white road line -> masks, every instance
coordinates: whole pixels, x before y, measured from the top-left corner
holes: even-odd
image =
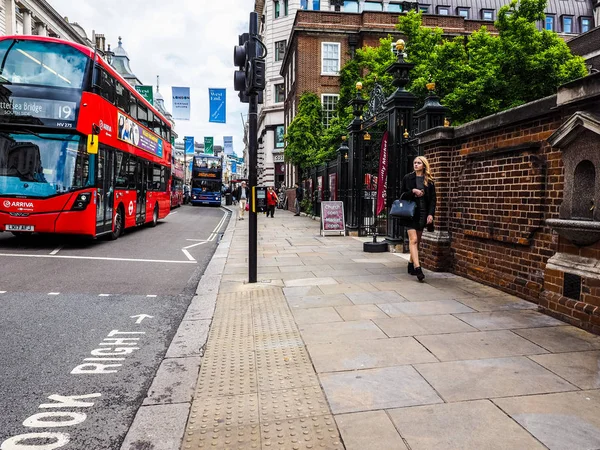
[[[59,292],[51,292],[46,295],[55,296],[56,296],[60,294]]]
[[[49,254],[51,255],[56,255],[63,247],[64,246],[60,246],[58,247]]]
[[[156,295],[146,295],[147,298],[155,298],[158,296]]]
[[[51,255],[38,255],[18,254],[14,254],[0,253],[0,256],[11,257],[40,258],[52,258],[67,259],[90,260],[112,261],[135,262],[169,263],[176,264],[185,264],[196,263],[196,261],[188,261],[166,260],[145,259],[123,258],[100,257],[82,256]]]
[[[109,294],[99,294],[100,297],[108,297],[111,295]]]
[[[186,249],[182,249],[182,251],[186,256],[188,258],[189,262],[196,262],[196,261],[193,257]]]
[[[8,291],[0,291],[0,294],[4,294]]]
[[[170,212],[169,215],[173,215],[178,213],[178,211],[174,211],[176,212]]]
[[[206,240],[200,239],[186,239],[187,241],[196,242],[206,242]]]
[[[186,256],[190,262],[196,262],[193,256],[189,253],[188,249],[201,245],[205,244],[205,243],[214,241],[218,234],[218,230],[221,228],[227,217],[228,213],[226,211],[222,218],[215,228],[211,233],[207,241],[202,240],[190,239],[185,239],[188,241],[200,241],[195,244],[190,245],[183,248],[182,247],[182,251]]]

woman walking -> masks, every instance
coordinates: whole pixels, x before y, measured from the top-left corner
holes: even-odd
[[[267,192],[267,216],[268,218],[270,213],[272,219],[273,217],[274,219],[274,212],[278,201],[278,197],[277,194],[272,186],[269,186]]]
[[[425,278],[420,264],[418,251],[421,240],[423,230],[426,226],[429,231],[433,231],[433,223],[436,205],[436,194],[434,180],[431,174],[429,164],[426,158],[422,156],[419,156],[414,159],[413,165],[414,171],[408,174],[403,178],[401,192],[405,199],[414,201],[417,206],[413,222],[407,229],[409,240],[410,257],[408,267],[408,273],[417,276],[418,280],[422,282]]]

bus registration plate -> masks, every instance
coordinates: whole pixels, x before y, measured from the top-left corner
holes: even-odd
[[[16,231],[29,232],[33,232],[34,230],[34,226],[30,225],[12,225],[9,224],[5,225],[5,231]]]

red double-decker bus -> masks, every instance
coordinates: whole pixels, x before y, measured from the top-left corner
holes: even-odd
[[[171,199],[168,187],[171,176],[171,124],[91,48],[52,38],[33,36],[7,36],[0,38],[0,231],[8,231],[21,236],[34,232],[75,234],[116,239],[128,228],[148,224],[153,226],[170,212]]]
[[[184,167],[183,163],[175,160],[173,160],[171,171],[171,182],[170,186],[171,190],[171,208],[175,208],[183,205],[184,199]]]

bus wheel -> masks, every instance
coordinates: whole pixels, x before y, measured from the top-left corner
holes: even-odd
[[[113,221],[113,229],[109,236],[110,240],[116,240],[123,232],[124,227],[123,226],[123,210],[122,206],[119,206],[115,214]]]
[[[149,227],[154,227],[157,225],[158,219],[158,207],[157,205],[154,209],[152,219],[153,220],[149,223]]]

